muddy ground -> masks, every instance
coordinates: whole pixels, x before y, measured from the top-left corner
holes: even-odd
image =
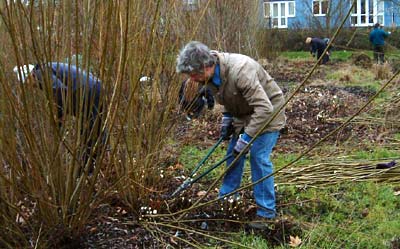
[[[294,96],[286,109],[288,119],[286,132],[282,134],[275,151],[284,153],[297,152],[315,143],[341,124],[341,120],[354,114],[358,109],[374,92],[358,87],[345,87],[325,81],[326,70],[349,66],[343,62],[321,67],[316,71],[309,84]],[[82,239],[80,246],[84,248],[162,248],[166,246],[160,242],[149,231],[152,223],[141,224],[137,222],[139,214],[132,215],[125,211],[122,203],[114,202],[100,207]],[[185,219],[193,219],[193,221],[179,225],[189,228],[193,228],[205,232],[230,232],[248,228],[245,223],[255,215],[255,208],[250,191],[242,194],[241,200],[237,202],[217,202],[202,208],[201,211],[192,211],[186,214]],[[209,148],[218,139],[220,114],[217,106],[214,111],[205,113],[198,120],[188,121],[183,118],[177,127],[176,133],[182,146],[186,144],[195,145],[203,149]],[[303,62],[295,62],[283,61],[273,65],[266,65],[267,69],[285,91],[286,96],[290,96],[292,92],[305,76],[309,69],[310,65]],[[292,217],[282,217],[268,231],[256,232],[261,236],[277,244],[288,243],[288,235],[301,233],[307,224],[297,224]],[[352,124],[328,139],[326,143],[340,143],[353,139],[358,139],[368,137],[372,140],[378,139],[379,130],[375,131],[361,125]],[[210,183],[195,184],[178,198],[167,201],[170,212],[178,211],[188,207],[201,196]],[[190,248],[178,239],[183,238],[206,245],[208,240],[201,236],[176,229],[163,229],[166,234],[156,233],[160,240],[170,243],[173,247]],[[165,186],[172,191],[184,181],[178,176],[188,174],[184,169],[175,167],[169,173],[169,179]],[[172,165],[179,155],[179,149],[173,148],[170,157],[166,158]],[[217,195],[217,191],[212,191],[204,200],[213,200]],[[282,201],[278,194],[278,210]],[[142,215],[153,211],[148,210],[142,210]],[[203,220],[211,218],[217,219],[215,221]],[[144,228],[150,226],[148,230]]]

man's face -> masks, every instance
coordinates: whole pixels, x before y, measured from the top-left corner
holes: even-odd
[[[213,76],[214,72],[214,66],[209,66],[211,67],[206,67],[204,68],[204,72],[201,73],[195,72],[190,73],[189,76],[192,81],[196,81],[204,84],[207,81]]]

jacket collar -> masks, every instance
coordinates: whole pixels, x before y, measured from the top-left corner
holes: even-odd
[[[212,49],[211,54],[217,58],[217,64],[219,65],[220,73],[220,77],[221,85],[217,88],[218,90],[218,94],[222,102],[223,102],[223,95],[226,84],[227,78],[227,67],[226,69],[227,60],[226,55],[227,54],[218,52],[218,51],[213,50]]]
[[[212,77],[211,81],[212,79],[212,85],[213,83],[216,87],[220,87],[221,85],[222,80],[221,82],[220,71],[220,66],[217,62],[217,64],[215,64],[213,77]]]

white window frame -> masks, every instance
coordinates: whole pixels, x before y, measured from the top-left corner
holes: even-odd
[[[296,11],[295,5],[295,1],[275,1],[271,2],[264,2],[263,8],[264,12],[264,18],[269,18],[271,22],[271,27],[274,28],[287,28],[288,26],[288,17],[295,17]],[[277,6],[277,12],[279,13],[274,13],[274,6]],[[274,25],[274,24],[274,20],[276,20],[278,24]],[[282,9],[282,3],[284,7]],[[284,20],[284,23],[281,21]],[[291,12],[290,10],[292,10],[292,14]]]
[[[199,7],[199,0],[183,0],[184,5],[185,5],[187,10],[197,10]]]
[[[270,10],[270,3],[268,2],[264,2],[263,4],[264,18],[270,18],[271,15]]]
[[[323,7],[322,9],[323,3],[323,2],[327,2],[328,6],[326,12],[328,12],[329,6],[329,0],[313,0],[312,3],[312,11],[314,16],[326,16],[327,13],[323,13]],[[318,13],[314,13],[314,3],[317,2],[318,2],[319,7],[318,8]]]
[[[287,11],[287,17],[295,17],[296,8],[295,7],[295,1],[291,1],[287,2],[287,7],[286,5]],[[291,15],[290,10],[292,9],[293,11],[293,12]],[[292,5],[292,8],[291,7],[290,5]]]
[[[384,25],[384,16],[385,4],[384,0],[373,0],[372,6],[369,5],[369,0],[357,0],[357,2],[352,11],[351,16],[351,26],[358,27],[364,27],[373,26],[374,24],[379,22],[383,27]],[[361,13],[362,9],[362,3],[366,4],[365,5],[365,13]],[[362,18],[363,16],[365,21],[363,22],[362,23]],[[353,20],[355,17],[357,21],[353,22]],[[372,7],[372,13],[371,15],[370,11]],[[372,16],[372,22],[369,21]]]

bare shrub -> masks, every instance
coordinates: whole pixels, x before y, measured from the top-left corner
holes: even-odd
[[[363,53],[354,53],[351,55],[351,59],[354,64],[358,66],[360,66],[367,69],[371,68],[372,64],[372,60],[371,59],[367,54]]]
[[[0,118],[0,149],[1,159],[0,180],[0,233],[4,235],[0,241],[2,247],[56,247],[78,238],[97,206],[111,195],[121,201],[135,214],[139,214],[139,206],[151,205],[153,200],[164,194],[162,154],[176,120],[175,111],[180,82],[175,73],[175,58],[180,47],[189,40],[201,40],[212,48],[255,55],[257,51],[254,40],[257,15],[253,15],[258,3],[251,4],[247,1],[238,1],[233,5],[228,1],[201,1],[200,5],[190,11],[179,1],[65,1],[6,1],[0,6],[2,41],[0,72],[1,87]],[[80,122],[82,114],[65,116],[62,127],[58,125],[51,78],[45,78],[41,89],[19,84],[12,70],[15,65],[48,63],[53,61],[75,63],[80,68],[90,72],[101,79],[104,108],[104,119],[101,126],[107,146],[99,146],[102,141],[97,140],[90,153],[94,155],[96,148],[99,155],[92,175],[88,174],[91,165],[83,163],[80,157],[88,139],[79,132],[88,122]],[[72,110],[74,105],[71,98],[65,98],[66,110]],[[148,76],[148,81],[140,83],[141,76]],[[84,104],[80,101],[76,110],[82,110]]]
[[[388,79],[393,75],[392,70],[392,68],[390,64],[389,63],[385,63],[383,64],[374,64],[372,67],[372,71],[374,72],[375,78],[375,79],[379,80],[383,80]]]
[[[10,235],[3,240],[13,247],[23,247],[30,240],[40,247],[56,247],[80,235],[97,204],[110,193],[119,192],[121,199],[134,209],[149,199],[149,189],[156,189],[159,178],[158,158],[173,123],[173,116],[179,85],[174,77],[175,51],[169,31],[159,26],[161,2],[129,1],[86,2],[82,1],[32,2],[26,4],[9,1],[1,10],[4,47],[10,48],[7,55],[2,53],[4,63],[1,67],[2,94],[1,117],[1,142],[0,199],[2,200],[0,233]],[[80,157],[88,138],[77,132],[87,125],[86,121],[80,122],[82,113],[66,116],[61,127],[57,125],[51,79],[44,77],[42,90],[18,83],[12,69],[16,65],[32,64],[71,60],[77,53],[81,59],[76,61],[79,67],[93,73],[102,80],[102,97],[104,101],[104,122],[101,128],[105,135],[104,139],[109,142],[108,150],[101,148],[92,176],[88,176],[89,165],[84,163]],[[139,76],[151,72],[152,81],[143,88],[139,86]],[[73,110],[73,105],[71,98],[65,98],[65,110]],[[99,139],[90,153],[101,146]],[[75,109],[83,111],[83,100]],[[13,245],[14,237],[21,241]],[[24,219],[17,220],[18,215]]]

